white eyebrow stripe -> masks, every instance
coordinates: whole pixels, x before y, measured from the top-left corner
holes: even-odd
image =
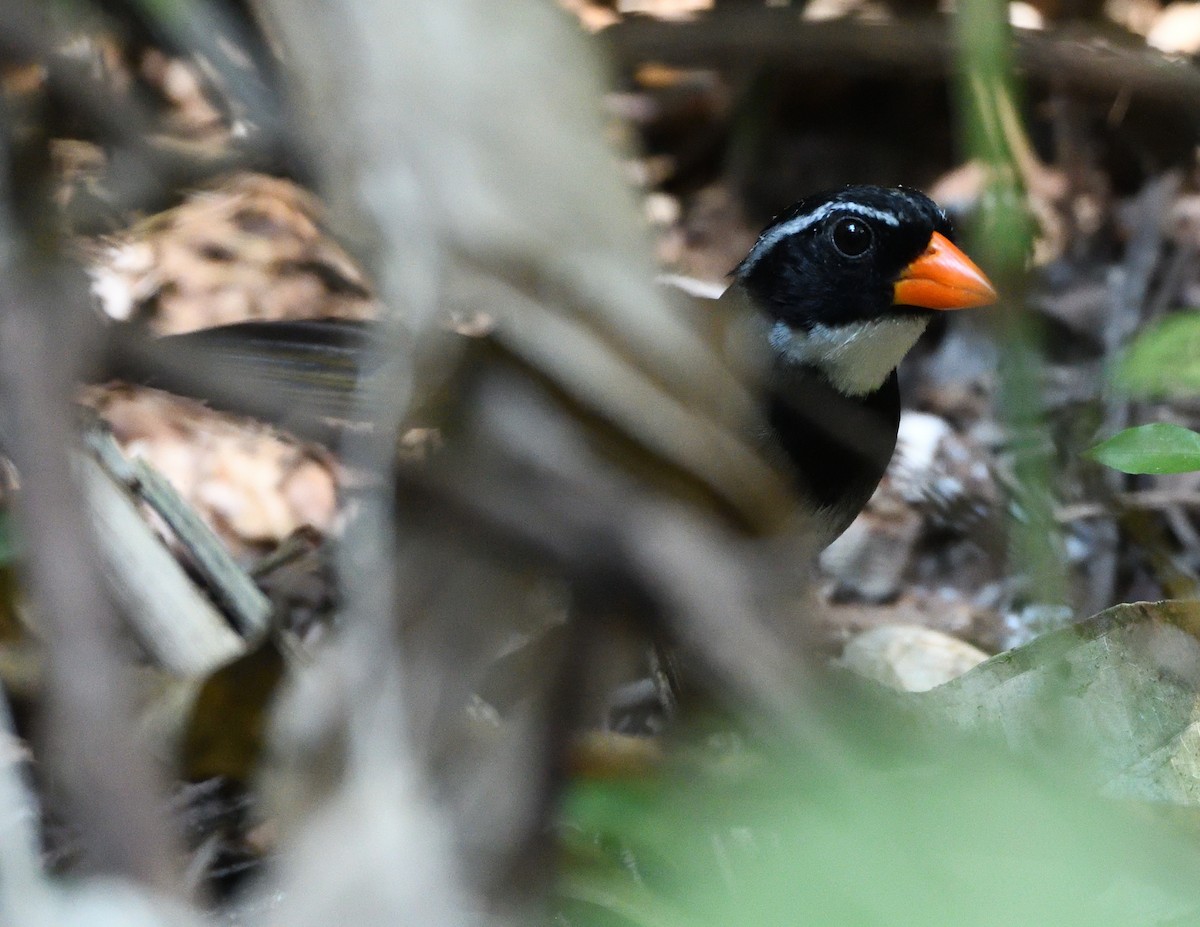
[[[812,212],[796,217],[769,230],[760,237],[741,266],[743,273],[751,270],[764,254],[781,240],[806,228],[822,220],[835,212],[845,212],[876,220],[893,227],[899,227],[900,221],[894,214],[867,206],[851,202],[832,202],[825,204]]]

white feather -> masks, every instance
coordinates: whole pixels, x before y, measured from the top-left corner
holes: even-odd
[[[769,229],[760,237],[743,263],[742,267],[743,273],[747,272],[778,242],[824,219],[834,213],[848,213],[876,220],[893,227],[898,227],[900,223],[898,217],[891,213],[853,202],[835,201],[823,205],[812,211],[793,218]]]
[[[835,327],[817,325],[807,331],[792,327],[778,320],[770,330],[770,345],[788,361],[817,368],[825,374],[833,386],[850,395],[863,395],[878,389],[917,341],[928,325],[927,318],[898,317],[880,320],[857,322]]]

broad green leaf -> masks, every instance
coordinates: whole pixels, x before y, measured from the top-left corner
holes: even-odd
[[[1090,449],[1086,454],[1101,463],[1119,471],[1131,474],[1164,474],[1190,472],[1200,470],[1200,434],[1181,426],[1163,423],[1157,423],[1127,429]]]
[[[746,738],[710,742],[702,732],[675,732],[677,752],[648,778],[576,781],[566,796],[560,821],[566,849],[556,908],[570,927],[1011,927],[1162,927],[1200,924],[1199,848],[1196,811],[1200,806],[1200,744],[1194,707],[1200,686],[1200,603],[1186,601],[1121,605],[988,661],[940,688],[910,696],[854,686],[834,673],[820,680],[831,702],[774,730],[762,720]]]
[[[1127,350],[1116,372],[1116,384],[1129,393],[1140,397],[1194,395],[1200,395],[1200,312],[1190,312],[1172,316],[1140,333]]]

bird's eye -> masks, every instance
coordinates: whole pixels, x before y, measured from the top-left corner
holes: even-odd
[[[832,232],[832,240],[834,245],[841,254],[851,258],[860,257],[870,249],[873,243],[873,233],[870,226],[862,220],[853,218],[842,218],[835,223]]]

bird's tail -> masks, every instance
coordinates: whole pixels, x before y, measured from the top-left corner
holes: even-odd
[[[152,340],[130,329],[113,329],[97,380],[120,379],[203,400],[214,407],[259,418],[322,441],[357,421],[356,391],[365,373],[364,362],[369,355],[370,323],[338,319],[302,321],[247,322]]]

